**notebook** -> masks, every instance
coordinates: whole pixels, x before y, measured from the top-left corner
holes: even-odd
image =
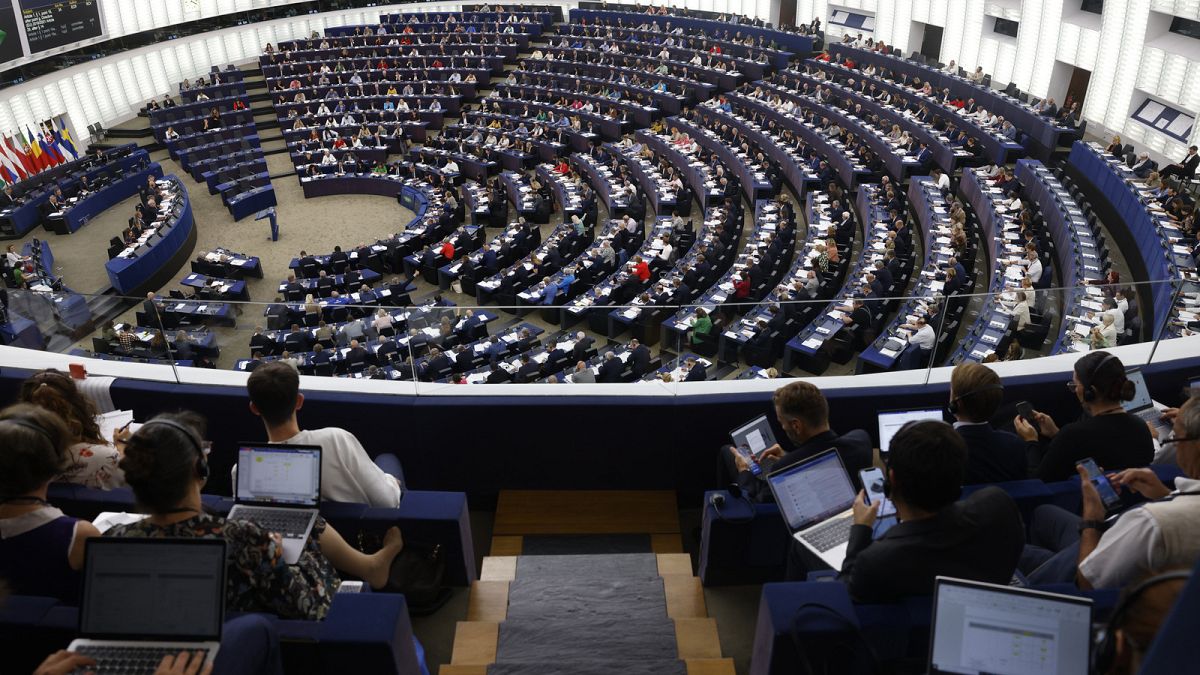
[[[226,542],[217,538],[174,539],[99,537],[87,540],[82,594],[79,615],[79,637],[67,649],[96,659],[95,672],[154,673],[163,657],[185,651],[204,651],[209,662],[215,658],[219,645],[224,618]]]
[[[933,618],[928,673],[942,673],[1016,675],[1086,675],[1089,671],[1089,652],[1091,644],[1092,601],[1086,598],[1056,594],[1016,587],[939,577],[935,581]]]
[[[800,462],[768,474],[767,482],[794,538],[833,569],[840,570],[846,555],[852,521],[852,507],[856,494],[849,475],[836,451],[831,449]]]
[[[241,443],[239,447],[235,493],[235,505],[229,513],[228,519],[252,521],[267,530],[281,535],[285,563],[295,564],[302,553],[317,516],[320,498],[321,448],[317,446]]]

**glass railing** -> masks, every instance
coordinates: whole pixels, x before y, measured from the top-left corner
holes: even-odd
[[[4,350],[0,364],[19,367],[91,358],[92,370],[180,382],[197,381],[197,368],[242,373],[264,362],[285,359],[304,374],[374,382],[371,391],[387,391],[388,382],[414,385],[418,393],[456,384],[638,382],[673,391],[681,384],[702,380],[722,381],[906,372],[905,382],[928,381],[932,369],[966,360],[987,362],[1024,361],[1061,354],[1069,360],[1091,349],[1115,348],[1129,367],[1151,364],[1164,341],[1192,335],[1200,325],[1197,288],[1173,282],[1123,284],[1134,306],[1147,307],[1156,296],[1162,304],[1150,317],[1135,311],[1103,323],[1105,287],[1036,289],[1027,300],[1031,325],[1018,332],[1014,316],[1023,314],[1013,293],[956,295],[951,298],[903,297],[867,299],[860,310],[850,301],[821,299],[778,302],[727,301],[723,303],[598,306],[579,312],[535,304],[507,307],[428,300],[409,307],[390,306],[388,297],[367,302],[358,294],[289,303],[248,302],[229,298],[245,297],[245,281],[199,289],[199,296],[148,299],[48,291],[8,290],[4,344],[45,352]],[[592,340],[590,348],[575,350],[579,333]],[[650,352],[633,355],[635,339]]]

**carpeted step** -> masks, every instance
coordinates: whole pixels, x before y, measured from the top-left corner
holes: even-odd
[[[521,556],[517,562],[516,578],[519,580],[527,578],[547,579],[562,578],[592,581],[610,579],[620,580],[629,579],[648,579],[658,576],[656,555],[650,553],[599,555],[547,555]]]
[[[575,580],[536,578],[519,578],[509,583],[509,598],[506,623],[544,618],[563,622],[614,620],[627,619],[667,620],[665,589],[661,578],[641,579],[597,580],[581,576]]]
[[[542,661],[523,663],[497,663],[487,666],[486,675],[612,675],[617,672],[623,675],[684,675],[688,672],[685,663],[677,659],[652,661],[607,661],[591,660],[567,663]]]
[[[514,620],[510,618],[500,624],[495,663],[543,663],[613,661],[671,661],[679,658],[674,621],[665,618],[649,619],[633,617],[611,616],[606,618],[579,618],[568,621],[552,618]]]

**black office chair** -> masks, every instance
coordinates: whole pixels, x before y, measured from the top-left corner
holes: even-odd
[[[314,375],[321,376],[332,377],[334,374],[334,367],[331,361],[314,365]]]

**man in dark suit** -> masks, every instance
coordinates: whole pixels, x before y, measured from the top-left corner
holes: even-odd
[[[259,351],[257,352],[268,353],[274,348],[274,341],[263,333],[263,326],[256,326],[253,334],[250,340],[250,348],[252,352]]]
[[[624,369],[624,362],[616,357],[612,351],[607,351],[604,355],[600,370],[598,374],[597,381],[603,383],[618,383],[622,381],[622,376]]]
[[[540,370],[540,364],[530,358],[529,354],[523,353],[520,357],[521,366],[519,367],[514,380],[518,383],[526,383],[531,382],[536,379]]]
[[[489,373],[485,381],[488,384],[496,384],[508,382],[512,379],[507,371],[497,363],[492,365]]]
[[[541,365],[539,372],[542,378],[561,370],[567,358],[566,352],[558,346],[557,341],[552,339],[547,344],[546,351],[547,357]]]
[[[595,339],[587,335],[582,331],[578,331],[575,337],[575,343],[572,349],[571,358],[575,361],[580,361],[587,360],[587,356],[590,349],[594,343]]]
[[[967,456],[964,483],[970,485],[1027,479],[1026,442],[1014,434],[994,429],[989,423],[1003,401],[1003,388],[999,376],[984,364],[966,362],[954,367],[951,378],[949,411],[955,416],[954,428],[966,443]]]
[[[757,258],[753,258],[750,265],[747,270],[752,289],[760,288],[762,284],[765,280],[766,274]]]
[[[332,268],[336,270],[340,269],[343,265],[347,265],[349,261],[349,257],[339,246],[335,246],[333,252],[330,256],[329,261]]]
[[[484,244],[483,251],[480,262],[480,267],[488,274],[495,274],[498,269],[498,260],[496,251],[491,248],[490,244]]]
[[[317,280],[317,295],[320,297],[329,297],[334,289],[335,285],[334,279],[328,276],[325,270],[321,270]]]
[[[961,437],[947,424],[937,421],[923,421],[904,426],[891,440],[886,472],[890,498],[897,508],[899,522],[874,542],[872,533],[879,502],[867,507],[861,491],[855,501],[848,550],[838,578],[847,584],[852,600],[861,603],[892,603],[908,596],[930,596],[937,575],[1008,585],[1026,540],[1020,512],[1010,495],[991,485],[959,501],[968,453]]]
[[[460,344],[453,347],[454,359],[453,371],[457,373],[464,373],[472,369],[473,365],[473,355],[472,351],[467,349],[465,345]]]
[[[629,345],[630,350],[630,354],[627,362],[630,366],[634,378],[639,379],[650,371],[651,354],[649,348],[642,344],[636,339],[632,339]]]
[[[345,363],[348,370],[365,367],[368,355],[366,349],[362,347],[357,339],[350,341],[348,350],[344,358]]]
[[[310,351],[311,346],[308,334],[302,331],[298,324],[293,324],[289,333],[285,336],[284,343],[285,347],[293,353]]]
[[[310,360],[314,366],[331,363],[332,358],[332,354],[331,350],[326,350],[324,346],[319,343],[315,345],[313,355]]]
[[[436,347],[431,347],[427,360],[422,364],[421,373],[421,380],[428,382],[432,381],[442,373],[451,370],[451,362],[448,356]]]
[[[857,488],[859,470],[869,467],[873,461],[873,450],[870,436],[859,428],[840,435],[830,429],[828,404],[822,393],[815,385],[805,382],[793,382],[775,391],[774,396],[775,415],[794,449],[787,453],[777,444],[766,450],[759,457],[761,473],[753,473],[747,460],[736,452],[731,444],[725,446],[721,455],[732,478],[749,498],[758,502],[770,502],[774,498],[764,478],[769,473],[800,462],[832,447],[837,451]]]
[[[1183,180],[1191,179],[1195,174],[1198,165],[1200,165],[1200,154],[1197,153],[1197,146],[1189,146],[1187,155],[1181,162],[1169,165],[1160,171],[1160,178],[1165,179],[1172,176],[1176,176]]]
[[[685,373],[682,382],[692,382],[705,381],[707,378],[706,366],[694,357],[688,357],[685,362]]]
[[[303,285],[300,284],[294,274],[289,274],[284,290],[287,300],[293,302],[300,302],[304,300],[306,293]]]
[[[314,256],[309,255],[306,251],[302,250],[299,255],[298,260],[298,268],[302,270],[310,268],[314,268],[318,266],[318,264]]]
[[[398,353],[398,346],[396,342],[388,337],[383,335],[378,335],[378,345],[374,354],[374,363],[377,365],[384,365],[388,363],[392,360],[392,355]]]

